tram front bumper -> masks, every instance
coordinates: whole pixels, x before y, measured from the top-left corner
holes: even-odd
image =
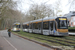
[[[67,31],[67,33],[63,33],[58,32],[58,33],[54,35],[56,36],[68,36],[69,35]]]
[[[19,32],[21,30],[13,30],[13,31],[17,32],[15,31]]]

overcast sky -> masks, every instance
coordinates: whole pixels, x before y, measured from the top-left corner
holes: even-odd
[[[38,4],[45,3],[47,1],[49,2],[46,3],[47,5],[50,4],[54,5],[57,0],[32,0],[34,1],[28,0],[16,0],[14,1],[18,1],[18,10],[22,11],[23,12],[27,11],[29,8],[32,3],[33,5],[33,2]],[[68,0],[60,0],[62,5],[63,6],[60,6],[62,11],[64,12],[61,12],[65,14],[69,12],[69,7]]]

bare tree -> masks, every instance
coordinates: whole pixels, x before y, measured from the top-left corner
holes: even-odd
[[[68,5],[70,5],[69,10],[75,11],[75,0],[68,0]]]
[[[17,10],[16,11],[11,9],[9,9],[8,12],[4,12],[6,13],[5,16],[9,18],[5,18],[6,22],[5,20],[6,25],[8,25],[8,27],[10,23],[10,28],[11,26],[12,28],[13,23],[17,22],[21,22],[19,23],[23,22],[22,16],[23,18],[24,14]],[[8,23],[7,23],[7,22],[8,22]]]
[[[61,15],[58,14],[62,12],[61,8],[62,4],[61,6],[61,0],[57,0],[53,9],[54,9],[54,16],[56,16],[56,17]]]
[[[16,9],[14,7],[17,4],[11,0],[0,0],[0,18],[1,18],[1,24],[0,27],[1,27],[1,29],[4,29],[6,22],[7,17],[9,20],[10,16],[8,16],[8,12],[9,14],[11,13],[9,13],[9,9]],[[8,20],[7,20],[8,21]],[[10,21],[11,21],[11,20]],[[10,23],[11,23],[11,22]]]
[[[37,19],[44,18],[45,17],[49,17],[53,15],[53,11],[52,10],[51,5],[48,6],[44,4],[38,5],[39,4],[35,4],[31,6],[29,10],[29,16],[32,20]]]

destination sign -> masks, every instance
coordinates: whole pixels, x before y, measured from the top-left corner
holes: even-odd
[[[18,25],[20,24],[15,24]]]
[[[66,20],[66,18],[59,18],[59,20]]]

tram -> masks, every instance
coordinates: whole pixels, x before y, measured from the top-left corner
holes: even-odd
[[[15,23],[14,22],[12,31],[20,31],[20,23]]]
[[[26,22],[22,24],[22,30],[26,32],[29,32],[29,22]]]
[[[28,32],[33,33],[37,33],[45,35],[49,35],[60,36],[67,36],[68,34],[68,22],[66,17],[48,17],[50,18],[40,19],[36,20],[28,22],[29,23],[22,23],[24,24],[28,27],[25,27],[25,32],[27,28]],[[24,26],[23,25],[23,27],[24,27]]]

